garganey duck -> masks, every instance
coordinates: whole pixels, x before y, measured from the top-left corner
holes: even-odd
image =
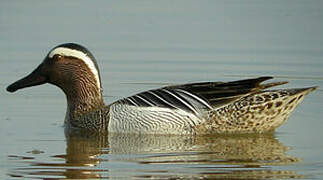
[[[203,134],[226,133],[260,133],[272,131],[286,121],[290,114],[309,92],[314,91],[316,87],[294,89],[266,90],[271,87],[288,83],[286,82],[273,82],[265,84],[261,83],[273,77],[262,77],[229,82],[205,82],[168,86],[143,92],[117,101],[107,106],[103,103],[101,80],[98,65],[93,55],[83,46],[72,43],[68,43],[57,46],[50,51],[40,65],[30,74],[7,87],[7,91],[14,92],[19,89],[49,83],[57,86],[64,91],[67,99],[67,111],[65,121],[66,127],[83,129],[98,132],[115,132],[145,134]]]

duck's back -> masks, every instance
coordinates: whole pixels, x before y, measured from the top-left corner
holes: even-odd
[[[280,125],[284,122],[288,115],[310,90],[306,89],[300,90],[286,90],[264,91],[262,90],[270,87],[287,83],[285,82],[278,82],[265,84],[261,85],[260,83],[272,77],[259,77],[261,78],[243,80],[230,82],[208,82],[171,86],[144,92],[135,95],[118,101],[109,106],[110,114],[110,118],[108,128],[109,132],[141,133],[150,134],[207,134],[231,132],[263,132],[271,130]],[[286,102],[292,100],[294,101],[288,104],[288,110],[284,110]],[[297,94],[302,97],[293,98]],[[275,121],[279,118],[279,123]]]

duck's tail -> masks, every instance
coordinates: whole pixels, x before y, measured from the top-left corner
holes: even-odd
[[[233,103],[215,110],[210,114],[212,114],[208,120],[197,128],[202,133],[251,133],[263,133],[272,131],[284,123],[288,118],[293,110],[301,103],[305,96],[316,89],[317,89],[316,85],[315,87],[288,89],[272,90],[260,91],[242,98]],[[270,83],[262,86],[271,87],[283,82],[279,82],[277,83]]]

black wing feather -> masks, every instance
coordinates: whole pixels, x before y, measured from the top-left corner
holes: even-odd
[[[273,78],[271,77],[259,77],[259,78],[239,80],[240,81],[224,82],[209,82],[193,83],[189,84],[168,86],[158,89],[148,91],[137,94],[119,101],[120,102],[135,106],[150,107],[155,106],[160,107],[180,109],[193,113],[197,114],[202,111],[214,109],[230,103],[250,94],[255,93],[267,88],[287,83],[288,82],[280,82],[264,84],[262,86],[262,82]]]
[[[282,82],[270,83],[262,85],[260,84],[265,81],[274,78],[272,77],[258,77],[260,78],[249,79],[227,82],[208,82],[196,83],[180,85],[170,86],[165,88],[176,89],[181,89],[192,93],[202,98],[206,101],[214,108],[216,108],[237,100],[245,96],[262,90],[270,87],[287,83],[288,82]]]

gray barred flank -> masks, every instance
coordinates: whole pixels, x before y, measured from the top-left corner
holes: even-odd
[[[166,118],[170,120],[175,119],[176,122],[176,119],[180,119],[184,118],[179,115],[175,113],[167,112],[166,111],[161,113],[163,115],[161,116],[168,117]],[[177,123],[180,124],[180,122]]]
[[[119,103],[116,103],[110,106],[110,122],[108,128],[110,132],[117,132],[140,133],[165,134],[163,133],[172,134],[187,134],[191,133],[192,129],[191,128],[200,123],[204,120],[199,118],[195,115],[191,113],[187,112],[183,110],[174,109],[159,107],[139,107],[131,105],[127,105]]]

